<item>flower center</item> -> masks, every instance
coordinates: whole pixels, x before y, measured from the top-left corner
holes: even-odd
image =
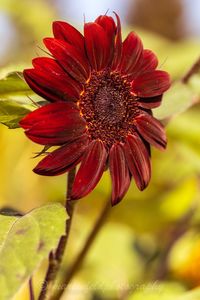
[[[122,122],[126,115],[126,107],[123,102],[121,98],[121,95],[119,91],[111,87],[107,86],[102,86],[104,87],[99,88],[94,100],[94,112],[96,119],[103,123],[103,122],[108,125],[120,123],[118,122]]]
[[[118,73],[111,73],[108,71],[103,71],[101,72],[93,72],[89,81],[85,86],[84,92],[82,94],[78,104],[82,115],[85,119],[87,123],[87,129],[88,133],[92,139],[100,139],[104,142],[105,146],[109,148],[116,142],[123,142],[126,135],[134,130],[134,123],[133,125],[134,116],[138,113],[137,102],[135,98],[130,91],[130,83],[126,82]]]

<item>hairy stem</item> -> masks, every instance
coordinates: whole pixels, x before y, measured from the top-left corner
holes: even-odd
[[[75,274],[80,268],[83,262],[83,261],[91,247],[94,241],[103,225],[110,210],[111,204],[110,206],[110,201],[107,201],[105,206],[104,207],[93,228],[91,232],[85,242],[82,249],[69,269],[69,270],[64,273],[62,277],[62,281],[59,285],[64,288],[60,289],[57,289],[55,293],[50,299],[53,300],[58,300],[63,294],[67,288],[68,285],[71,280]]]
[[[66,206],[66,210],[69,217],[66,222],[66,230],[65,235],[61,237],[59,243],[55,252],[51,252],[49,256],[49,264],[40,294],[38,300],[50,299],[52,292],[54,284],[58,271],[59,271],[62,260],[67,244],[68,239],[71,226],[72,219],[74,206],[74,202],[70,201],[72,189],[73,184],[75,175],[75,168],[68,173],[67,185]]]

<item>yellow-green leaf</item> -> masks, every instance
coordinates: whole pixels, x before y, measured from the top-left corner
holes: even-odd
[[[11,72],[5,77],[0,79],[0,99],[8,99],[14,95],[14,96],[19,95],[26,95],[31,92],[32,93],[33,93],[27,84],[22,78],[22,73],[15,72]]]
[[[48,257],[50,251],[56,248],[61,235],[63,235],[65,231],[65,222],[67,218],[65,207],[58,203],[50,204],[36,209],[22,217],[10,217],[4,215],[0,215],[0,254],[1,258],[0,263],[0,286],[1,300],[11,299],[28,279],[44,258]]]
[[[172,85],[172,87],[164,94],[161,106],[155,109],[154,112],[154,116],[159,119],[166,119],[172,117],[185,111],[190,107],[199,101],[199,98],[197,93],[190,87],[180,82],[177,82]]]
[[[33,110],[33,106],[24,104],[21,104],[14,101],[8,100],[2,100],[4,101],[0,101],[0,123],[4,124],[5,125],[11,129],[18,128],[19,126],[19,121],[27,114],[32,110]]]

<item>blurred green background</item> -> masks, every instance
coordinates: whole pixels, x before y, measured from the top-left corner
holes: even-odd
[[[122,17],[124,37],[130,30],[136,31],[142,38],[145,48],[149,48],[156,52],[159,58],[161,68],[169,72],[173,80],[173,86],[164,99],[163,107],[154,113],[167,124],[168,148],[163,154],[153,149],[152,156],[153,175],[149,187],[143,192],[138,192],[133,181],[128,193],[121,203],[112,209],[106,223],[94,243],[81,269],[74,278],[63,299],[84,300],[124,299],[131,300],[156,299],[169,300],[200,300],[200,232],[200,205],[199,198],[200,186],[199,182],[200,168],[200,75],[195,75],[186,87],[179,81],[200,55],[200,9],[198,1],[192,3],[188,14],[188,1],[163,0],[117,1],[84,1],[44,0],[0,0],[0,35],[1,39],[0,54],[1,77],[11,71],[20,71],[29,66],[33,57],[44,55],[39,47],[43,47],[41,41],[43,37],[52,35],[51,24],[53,20],[61,20],[71,21],[82,31],[83,14],[86,13],[86,20],[90,20],[110,9],[110,15],[114,9]],[[14,208],[24,213],[47,202],[59,201],[65,202],[66,175],[52,178],[38,176],[31,171],[39,159],[31,158],[42,148],[27,139],[21,129],[9,129],[1,124],[0,129],[0,206]],[[64,268],[71,264],[92,227],[111,191],[111,184],[108,172],[106,172],[94,192],[77,203]],[[44,274],[47,262],[34,274],[34,287],[37,295]],[[15,299],[30,299],[26,285]],[[30,103],[29,97],[25,95],[24,100]]]

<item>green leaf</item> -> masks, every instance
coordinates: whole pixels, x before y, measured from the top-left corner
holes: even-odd
[[[192,146],[193,149],[198,151],[199,153],[200,151],[200,141],[198,137],[199,135],[200,130],[199,113],[198,109],[194,108],[181,115],[180,115],[172,120],[171,121],[167,128],[168,134],[177,144],[179,147],[180,143],[186,144]]]
[[[22,118],[36,107],[27,96],[31,96],[34,102],[40,101],[40,97],[36,96],[23,79],[22,73],[12,72],[0,80],[0,123],[1,123],[7,126],[11,129],[18,128],[19,126],[19,122]]]
[[[161,119],[161,120],[170,118],[175,115],[179,114],[185,111],[190,107],[199,101],[199,97],[195,90],[191,87],[180,82],[177,82],[172,85],[172,87],[164,94],[161,106],[155,109],[154,112],[154,116],[159,119]]]
[[[56,248],[60,238],[65,232],[65,222],[67,217],[65,208],[60,204],[56,203],[54,204],[50,204],[36,209],[21,218],[12,217],[0,215],[0,254],[1,258],[0,263],[0,282],[1,300],[11,299],[32,274],[39,265],[43,259],[47,257],[50,251]]]
[[[7,235],[11,228],[13,224],[18,218],[16,217],[12,217],[8,216],[0,215],[0,225],[1,223],[0,232],[0,250],[2,246]]]
[[[22,73],[12,72],[5,77],[0,80],[0,99],[8,99],[14,95],[15,96],[19,94],[20,95],[26,95],[29,93],[33,93],[29,87],[23,79],[22,80],[23,76]]]
[[[9,128],[11,129],[18,128],[19,126],[19,121],[27,114],[32,110],[33,110],[33,106],[25,104],[21,104],[14,101],[8,100],[2,100],[4,101],[0,101],[0,123],[1,123],[5,125]]]
[[[23,76],[22,72],[8,72],[8,69],[2,69],[0,73],[0,100],[10,100],[18,102],[16,103],[29,104],[34,104],[36,102],[40,102],[45,100],[36,94],[34,92],[28,85],[23,78]]]

